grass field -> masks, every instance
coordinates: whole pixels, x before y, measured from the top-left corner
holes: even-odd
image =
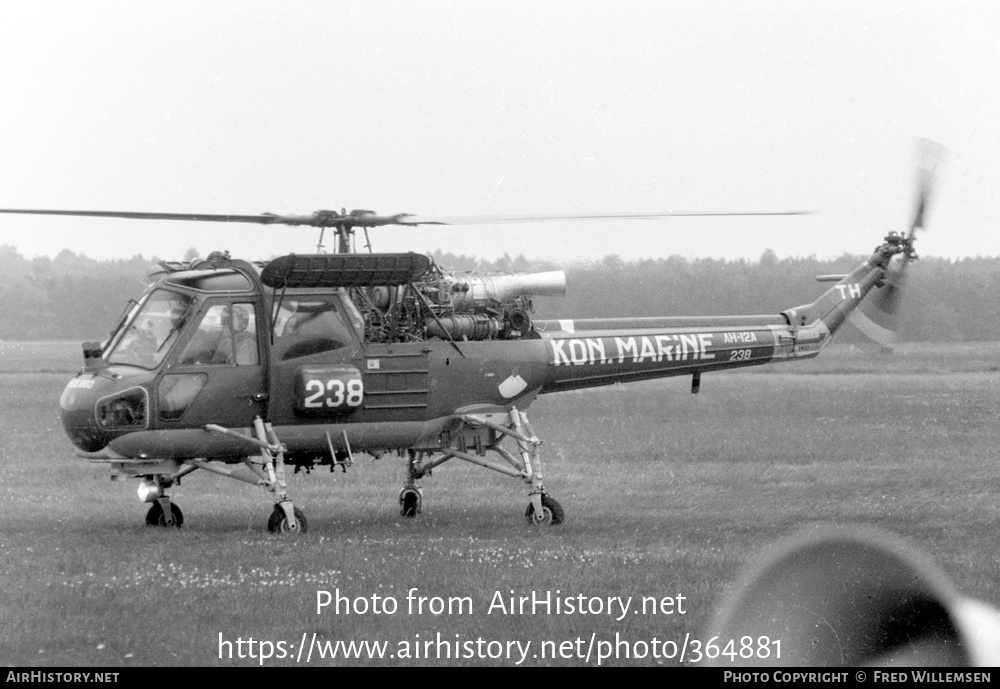
[[[270,536],[265,527],[271,501],[262,490],[196,471],[171,493],[186,515],[183,530],[148,529],[132,482],[109,482],[106,468],[75,458],[58,422],[58,396],[81,360],[78,343],[0,343],[0,418],[4,434],[0,475],[0,663],[12,665],[57,666],[252,665],[258,659],[219,658],[220,636],[239,654],[238,640],[284,641],[293,658],[271,658],[266,665],[292,665],[302,640],[388,641],[387,655],[429,640],[451,642],[452,656],[382,659],[311,659],[311,664],[510,665],[506,641],[533,642],[524,665],[585,664],[583,658],[534,658],[546,640],[582,656],[590,639],[644,641],[698,637],[739,568],[774,539],[807,525],[861,523],[891,529],[928,553],[967,596],[1000,604],[1000,470],[1000,345],[906,346],[892,359],[874,359],[849,348],[833,348],[813,362],[704,376],[700,395],[690,396],[686,378],[540,397],[529,411],[545,460],[546,486],[567,510],[565,525],[536,532],[523,523],[528,492],[521,483],[453,461],[424,481],[424,512],[417,520],[401,520],[396,502],[404,464],[394,456],[375,461],[365,456],[347,473],[292,474],[289,489],[309,518],[309,533],[293,540]],[[560,596],[675,598],[674,614],[505,614],[489,607],[494,597],[558,591]],[[317,591],[337,591],[350,598],[393,597],[399,604],[395,614],[316,614]],[[441,614],[408,612],[406,595],[415,587],[420,597],[467,598],[472,607]],[[479,640],[504,642],[502,658],[454,658],[454,644]],[[656,664],[656,659],[605,660],[614,665]]]

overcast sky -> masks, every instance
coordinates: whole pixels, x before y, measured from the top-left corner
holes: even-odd
[[[920,253],[949,257],[1000,254],[1000,3],[994,2],[434,2],[281,2],[5,2],[0,13],[0,137],[0,207],[224,213],[303,213],[340,207],[439,215],[583,212],[815,210],[809,217],[595,222],[439,229],[384,228],[371,231],[376,251],[445,249],[490,259],[506,253],[566,261],[615,253],[627,258],[679,256],[756,259],[768,247],[784,257],[868,252],[888,230],[906,230],[912,206],[915,137],[934,139],[950,149]],[[99,258],[144,255],[179,259],[190,246],[252,258],[314,250],[318,232],[304,228],[0,216],[0,241],[31,257],[67,249]]]

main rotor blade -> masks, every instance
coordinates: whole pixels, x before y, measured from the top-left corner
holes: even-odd
[[[18,209],[0,209],[0,213],[9,214],[90,217],[122,218],[129,219],[164,220],[208,221],[215,222],[237,222],[267,224],[282,223],[282,217],[271,214],[249,215],[188,213],[171,213],[116,211]]]
[[[658,212],[624,213],[619,212],[562,214],[528,214],[465,216],[402,215],[398,216],[398,225],[463,225],[486,224],[527,223],[554,221],[618,219],[635,220],[647,220],[680,217],[768,216],[807,215],[813,211],[745,211],[723,212],[689,212],[662,211]]]
[[[88,217],[97,217],[148,220],[166,220],[216,222],[251,223],[268,225],[275,224],[298,226],[329,227],[343,224],[372,226],[380,224],[396,224],[395,216],[377,216],[366,211],[359,215],[343,214],[332,211],[318,211],[309,215],[280,215],[269,213],[252,215],[230,214],[112,211],[26,209],[0,209],[0,213],[13,214]]]
[[[374,227],[390,225],[412,226],[425,225],[455,225],[529,223],[551,221],[594,220],[611,219],[644,220],[680,217],[769,216],[806,215],[812,211],[745,211],[723,212],[678,212],[672,211],[637,213],[617,213],[535,214],[466,216],[421,216],[410,214],[380,215],[371,211],[355,210],[349,213],[326,210],[320,210],[308,215],[282,215],[267,213],[251,215],[155,212],[28,209],[0,209],[0,213],[12,214],[112,218],[150,220],[164,220],[247,223],[270,225],[278,224],[296,226],[327,227]]]

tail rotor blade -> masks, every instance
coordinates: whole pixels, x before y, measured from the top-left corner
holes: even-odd
[[[947,158],[947,149],[938,143],[925,139],[918,139],[917,156],[917,195],[913,217],[910,227],[909,237],[911,241],[917,229],[924,229],[926,216],[936,179],[936,168]]]
[[[881,288],[872,291],[871,295],[851,315],[847,321],[865,338],[857,344],[863,349],[874,354],[880,354],[891,350],[897,339],[901,323],[905,276],[905,267],[910,261],[899,254],[890,262],[885,283]]]

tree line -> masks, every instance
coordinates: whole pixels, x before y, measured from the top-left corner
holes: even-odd
[[[565,265],[505,256],[493,262],[435,251],[431,254],[438,266],[458,272],[513,272],[564,269],[567,273],[567,296],[535,298],[539,318],[563,318],[772,314],[812,301],[832,285],[815,282],[815,275],[850,272],[867,257],[845,255],[835,259],[799,258],[780,259],[769,249],[757,261],[670,258],[627,261],[612,255],[598,261]],[[66,250],[54,257],[25,258],[13,246],[0,246],[0,340],[103,339],[132,300],[141,294],[147,282],[146,271],[158,259],[138,256],[125,260],[95,260]],[[908,276],[906,308],[901,340],[915,342],[1000,341],[1000,257],[957,259],[923,258],[912,265]]]

